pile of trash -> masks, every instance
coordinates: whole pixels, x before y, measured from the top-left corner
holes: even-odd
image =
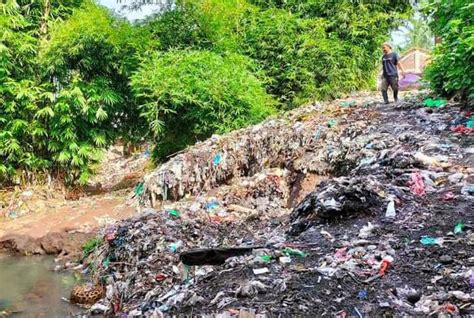
[[[124,312],[130,316],[213,315],[224,317],[264,317],[277,315],[357,316],[455,314],[474,314],[474,198],[473,135],[450,131],[450,124],[461,112],[459,105],[448,103],[434,109],[424,107],[422,100],[413,98],[392,107],[367,101],[367,96],[355,101],[312,105],[293,111],[281,119],[272,119],[259,125],[205,141],[176,156],[145,177],[141,200],[143,207],[139,215],[103,230],[104,243],[84,261],[84,268],[106,287],[106,297],[91,307],[90,313],[116,315]],[[291,204],[298,177],[309,173],[325,175],[326,179],[310,189],[301,189],[304,198],[293,208]]]
[[[332,173],[327,171],[328,163],[320,164],[323,160],[331,162],[344,155],[339,148],[337,121],[344,121],[344,115],[350,109],[341,108],[330,111],[318,103],[290,112],[283,118],[274,118],[257,125],[239,130],[223,136],[213,136],[204,142],[200,142],[172,158],[144,178],[144,204],[148,206],[154,206],[163,200],[178,200],[188,195],[197,195],[228,183],[234,178],[254,175],[266,168],[278,167],[293,170],[301,170],[312,167],[317,173]],[[293,166],[295,160],[302,157],[308,151],[313,152],[319,149],[320,153],[309,164],[301,164]],[[323,139],[334,144],[329,147],[322,143]]]

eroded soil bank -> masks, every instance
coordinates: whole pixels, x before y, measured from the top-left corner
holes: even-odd
[[[133,198],[133,188],[144,174],[144,170],[149,162],[149,156],[142,152],[126,157],[122,155],[122,147],[117,146],[108,151],[98,174],[90,182],[86,188],[81,190],[64,192],[44,185],[32,186],[26,188],[4,189],[0,192],[0,251],[26,255],[39,254],[58,254],[69,260],[75,260],[81,256],[83,243],[95,236],[98,228],[132,216],[136,212],[137,202]]]

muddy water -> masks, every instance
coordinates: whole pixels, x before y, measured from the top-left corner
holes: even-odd
[[[53,257],[22,257],[3,255],[0,254],[0,317],[66,317],[81,310],[61,299],[63,297],[68,298],[70,290],[75,283],[75,277],[70,273],[58,273],[51,270],[54,266]]]

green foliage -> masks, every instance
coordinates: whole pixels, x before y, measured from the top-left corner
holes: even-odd
[[[314,98],[336,97],[342,93],[372,87],[374,83],[374,74],[380,59],[380,46],[387,38],[389,31],[399,25],[412,11],[408,0],[387,1],[383,0],[360,1],[344,0],[339,1],[323,0],[310,0],[306,1],[292,0],[283,1],[277,0],[253,0],[251,1],[265,10],[258,17],[254,29],[261,27],[262,42],[254,41],[256,54],[264,54],[265,64],[272,65],[273,72],[269,74],[279,84],[283,84],[285,89],[270,90],[292,107]],[[269,58],[265,58],[265,54],[258,51],[262,50],[275,52]],[[278,67],[285,71],[276,78],[272,74],[278,74]],[[282,33],[282,41],[277,37]],[[274,38],[268,42],[269,36]]]
[[[278,97],[282,104],[288,108],[295,107],[310,100],[336,97],[342,92],[356,89],[361,82],[356,68],[350,69],[354,57],[347,54],[348,47],[337,38],[328,36],[325,31],[326,23],[325,19],[310,19],[298,18],[282,9],[270,9],[265,11],[249,15],[242,25],[242,51],[247,55],[258,61],[267,75],[270,79],[267,89],[270,93]]]
[[[407,41],[404,45],[403,49],[406,50],[414,47],[419,48],[431,49],[434,44],[434,37],[428,24],[426,20],[419,18],[413,17],[409,19],[408,18],[406,27],[408,32],[407,37]]]
[[[175,10],[166,11],[159,15],[154,15],[147,19],[142,23],[142,27],[150,32],[151,37],[159,44],[159,49],[165,51],[171,49],[193,48],[200,49],[211,49],[212,44],[203,30],[199,26],[199,22],[192,13],[178,6]]]
[[[155,138],[157,145],[155,155],[160,158],[214,133],[222,133],[260,121],[273,112],[277,104],[285,110],[317,98],[334,98],[345,92],[366,88],[373,84],[374,74],[380,58],[379,47],[389,33],[410,10],[407,0],[340,0],[285,0],[179,0],[159,14],[138,25],[133,25],[115,16],[91,0],[54,0],[44,1],[22,0],[4,0],[0,7],[0,182],[18,182],[31,179],[31,175],[46,174],[61,178],[68,183],[86,183],[103,150],[121,137],[126,142],[137,142],[147,138]]]
[[[463,99],[465,99],[469,96],[473,97],[474,79],[474,16],[472,13],[474,9],[474,2],[467,0],[430,0],[425,10],[431,20],[430,26],[436,35],[441,37],[442,42],[435,46],[432,56],[432,60],[427,69],[426,76],[429,81],[432,88],[438,94],[449,97],[457,95]]]
[[[145,102],[143,106],[143,113],[149,122],[158,142],[156,155],[160,157],[181,149],[188,144],[207,137],[214,133],[224,133],[251,124],[258,122],[273,112],[273,101],[266,93],[261,83],[253,73],[251,62],[246,58],[233,54],[222,56],[208,51],[174,50],[167,53],[157,53],[143,61],[138,72],[132,76],[132,86],[139,97]]]
[[[316,98],[333,98],[354,90],[368,88],[374,85],[374,74],[380,58],[380,44],[386,40],[389,30],[398,25],[411,9],[408,0],[393,1],[389,6],[384,0],[374,1],[304,1],[252,1],[234,0],[230,1],[218,0],[181,0],[175,10],[170,12],[170,16],[179,16],[189,24],[181,23],[178,30],[174,20],[165,21],[166,14],[159,18],[161,23],[176,31],[177,37],[184,39],[180,46],[175,44],[170,47],[190,47],[196,49],[210,49],[216,52],[236,52],[254,59],[262,69],[269,80],[266,84],[267,92],[276,96],[284,108],[291,108]],[[162,35],[163,43],[169,43],[166,36]]]
[[[87,257],[90,254],[99,246],[102,241],[99,237],[90,239],[84,243],[83,248],[83,257]]]
[[[48,27],[48,40],[38,37],[39,24],[35,28],[36,15],[32,17],[22,14],[23,8],[13,1],[9,1],[0,8],[6,13],[0,20],[4,31],[0,48],[0,100],[3,106],[0,110],[0,182],[15,181],[27,181],[30,174],[51,173],[68,183],[79,182],[84,184],[93,172],[92,167],[101,159],[101,151],[122,134],[132,138],[136,135],[126,130],[141,124],[140,135],[146,134],[145,123],[141,121],[128,84],[128,77],[133,69],[138,66],[138,57],[134,52],[141,49],[142,43],[129,24],[112,17],[108,11],[89,2],[74,10],[70,18],[64,22],[58,19]]]

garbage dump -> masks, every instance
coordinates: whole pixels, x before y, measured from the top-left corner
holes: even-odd
[[[336,102],[306,106],[287,115],[225,136],[216,136],[177,155],[144,178],[141,214],[103,230],[103,242],[83,263],[84,271],[93,273],[91,284],[102,283],[105,287],[105,297],[90,307],[88,314],[166,317],[181,314],[214,317],[267,317],[282,315],[349,317],[455,315],[474,315],[474,135],[450,130],[455,118],[463,113],[459,105],[449,102],[437,108],[427,108],[419,97],[409,98],[397,105],[381,105],[364,95],[344,104]],[[298,181],[301,175],[324,174],[324,180],[305,188]],[[303,198],[292,208],[291,203],[294,195]]]

